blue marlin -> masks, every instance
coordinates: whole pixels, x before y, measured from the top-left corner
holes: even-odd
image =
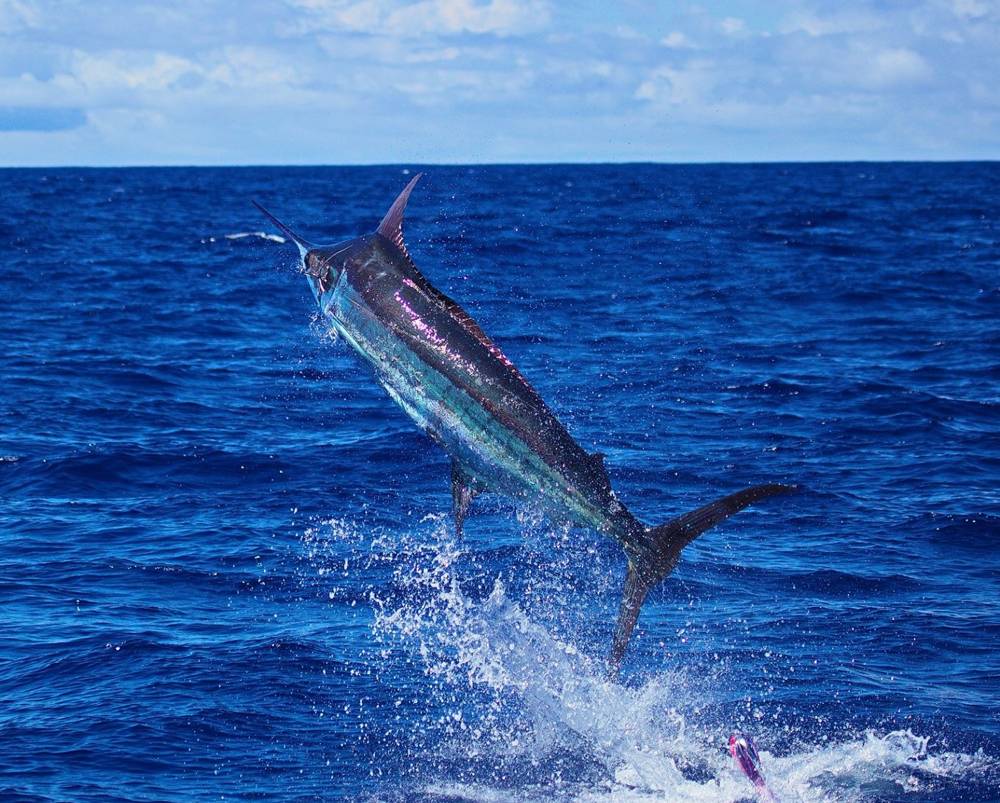
[[[447,452],[451,459],[451,486],[455,527],[460,536],[472,499],[482,492],[501,494],[540,510],[553,522],[593,529],[618,541],[627,556],[627,575],[610,657],[610,674],[616,676],[647,592],[674,569],[685,546],[714,525],[759,500],[794,489],[790,485],[770,484],[745,488],[659,526],[645,526],[618,500],[611,486],[601,454],[587,452],[571,436],[529,382],[462,307],[431,284],[415,264],[403,240],[403,214],[419,173],[404,188],[373,233],[325,246],[311,244],[255,202],[258,208],[298,247],[302,266],[324,318],[371,367],[377,380],[415,423]]]

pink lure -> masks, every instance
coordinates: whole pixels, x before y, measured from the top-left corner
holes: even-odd
[[[768,803],[777,803],[777,799],[773,793],[767,785],[760,767],[760,758],[750,737],[744,735],[737,732],[731,735],[729,741],[729,749],[737,765],[754,785],[759,799]]]

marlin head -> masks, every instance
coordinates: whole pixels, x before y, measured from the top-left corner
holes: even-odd
[[[371,247],[373,240],[380,236],[390,241],[406,259],[411,260],[402,239],[402,227],[403,215],[409,196],[423,174],[416,174],[401,192],[379,225],[374,234],[345,240],[332,245],[322,246],[314,245],[299,235],[255,200],[254,205],[289,239],[297,246],[301,260],[300,271],[306,275],[318,301],[322,302],[323,296],[334,287],[346,264],[361,251]]]

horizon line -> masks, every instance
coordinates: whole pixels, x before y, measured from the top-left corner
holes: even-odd
[[[768,159],[755,161],[741,160],[667,161],[643,160],[599,161],[541,161],[449,162],[366,162],[344,163],[284,163],[262,162],[232,163],[159,163],[12,165],[0,165],[0,170],[87,170],[116,169],[193,169],[306,168],[336,168],[389,167],[407,169],[413,167],[503,167],[616,166],[721,166],[794,165],[906,164],[987,164],[1000,163],[1000,157],[991,158],[859,159]]]

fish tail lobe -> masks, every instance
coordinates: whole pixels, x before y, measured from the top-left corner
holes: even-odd
[[[720,498],[661,525],[648,528],[625,549],[629,559],[627,574],[610,656],[610,678],[617,677],[629,640],[648,592],[671,572],[678,562],[682,550],[704,532],[741,510],[765,498],[795,491],[797,486],[777,484],[765,484],[744,489]]]

